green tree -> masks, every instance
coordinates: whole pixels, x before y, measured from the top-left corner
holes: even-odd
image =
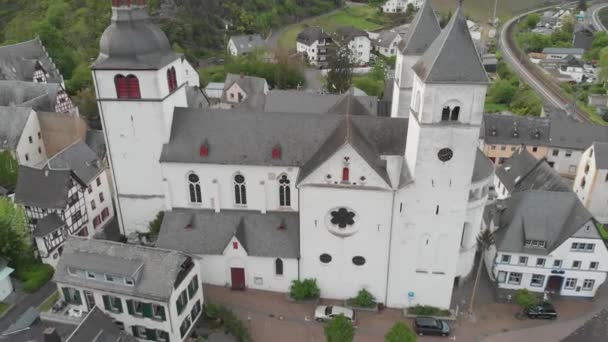
[[[0,197],[0,255],[5,256],[14,261],[25,256],[32,255],[30,230],[27,224],[27,219],[23,208],[4,197]]]
[[[90,127],[96,129],[102,129],[102,127],[100,119],[98,106],[94,92],[91,87],[87,87],[78,91],[75,95],[72,96],[74,103],[78,106],[80,114],[83,116]]]
[[[149,235],[150,239],[154,241],[157,238],[160,231],[164,216],[164,212],[160,211],[156,216],[149,224]]]
[[[479,254],[478,267],[474,284],[473,285],[473,291],[471,295],[471,299],[469,305],[469,312],[473,313],[474,307],[474,303],[477,293],[479,281],[481,276],[481,272],[484,264],[483,260],[484,254],[495,242],[495,238],[493,233],[489,229],[485,229],[476,236],[477,250]]]
[[[587,4],[586,0],[579,0],[577,7],[578,9],[582,11],[586,11],[587,9]]]
[[[349,342],[353,341],[354,337],[354,329],[351,321],[342,315],[338,315],[325,325],[324,330],[325,337],[327,342]]]
[[[10,190],[14,189],[16,185],[18,175],[18,171],[19,165],[17,160],[13,156],[9,150],[0,152],[0,186]]]
[[[522,85],[518,90],[514,97],[513,101],[510,106],[510,109],[515,113],[521,115],[528,115],[539,116],[542,110],[543,103],[542,100],[537,93],[526,85]]]
[[[608,47],[603,49],[602,49],[599,55],[599,61],[598,65],[600,69],[599,76],[600,80],[604,82],[608,82]]]
[[[584,57],[583,55],[584,60],[590,62],[594,60],[598,60],[600,56],[600,53],[603,48],[608,47],[608,33],[604,32],[605,31],[595,32],[591,49],[585,52]]]
[[[534,29],[540,20],[540,15],[538,14],[533,14],[526,16],[523,22],[524,27],[526,27],[529,29]]]
[[[396,322],[393,326],[385,336],[385,342],[416,342],[416,335],[407,325],[402,322]]]
[[[515,296],[515,300],[518,305],[524,309],[528,309],[538,304],[539,303],[539,299],[532,293],[528,290],[526,289],[521,289],[516,291]]]
[[[352,53],[346,45],[341,47],[337,47],[331,51],[328,60],[328,66],[330,69],[327,76],[327,90],[333,94],[340,94],[346,92],[351,87],[353,76],[351,65],[352,57]]]
[[[511,80],[505,79],[507,80],[500,79],[502,80],[495,81],[491,86],[488,91],[488,98],[491,103],[503,104],[507,105],[511,103],[518,89],[517,86],[513,85]]]

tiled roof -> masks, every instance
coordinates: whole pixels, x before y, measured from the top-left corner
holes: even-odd
[[[11,45],[0,46],[0,80],[16,80],[20,81],[33,82],[33,76],[37,67],[42,67],[47,77],[47,83],[63,83],[63,77],[49,56],[40,39],[37,37],[31,40]]]
[[[80,180],[87,184],[88,184],[103,171],[103,166],[97,154],[86,144],[80,140],[51,157],[48,161],[46,167],[51,170],[72,170]]]
[[[68,201],[69,183],[73,175],[72,171],[66,170],[45,170],[37,169],[25,166],[20,166],[18,174],[18,179],[15,192],[15,202],[28,206],[52,209],[64,209],[67,205]]]
[[[265,46],[265,42],[259,34],[251,34],[249,35],[243,35],[231,36],[230,40],[231,39],[234,43],[236,47],[238,54],[247,53],[251,52],[256,49],[261,48]]]
[[[440,33],[441,32],[441,28],[434,12],[430,1],[424,1],[423,5],[418,11],[406,35],[399,45],[402,54],[407,55],[414,55],[418,56],[423,55]]]
[[[0,150],[15,150],[20,139],[28,119],[33,112],[31,108],[23,107],[0,107]]]

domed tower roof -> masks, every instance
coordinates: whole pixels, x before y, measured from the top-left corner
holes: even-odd
[[[179,58],[178,54],[174,53],[164,32],[153,23],[148,15],[145,0],[113,0],[111,24],[105,30],[100,40],[100,53],[97,59],[92,65],[92,69],[113,70],[119,69],[134,70],[143,70],[158,69]]]

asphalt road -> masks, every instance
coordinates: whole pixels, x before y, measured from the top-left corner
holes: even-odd
[[[553,8],[556,6],[554,5],[538,9],[521,14],[512,18],[503,25],[500,34],[500,46],[505,60],[520,77],[523,81],[532,87],[545,101],[545,102],[567,111],[567,103],[565,103],[549,89],[544,84],[525,68],[525,66],[517,59],[514,51],[504,42],[507,42],[507,30],[510,26],[521,18],[533,13]]]
[[[608,31],[607,29],[599,19],[599,11],[604,8],[608,7],[608,3],[601,3],[603,4],[598,4],[591,6],[588,10],[588,14],[590,13],[591,14],[588,18],[591,24],[599,31]]]
[[[36,308],[47,298],[54,292],[57,291],[57,286],[53,281],[49,281],[41,288],[36,292],[32,294],[22,294],[17,303],[0,321],[0,333],[7,329],[14,322],[30,307]]]

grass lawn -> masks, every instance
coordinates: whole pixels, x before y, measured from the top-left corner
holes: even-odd
[[[369,31],[381,29],[385,25],[386,19],[378,10],[369,6],[357,6],[355,7],[346,7],[328,16],[319,18],[306,20],[298,24],[291,27],[282,34],[278,40],[278,47],[286,49],[295,49],[295,43],[297,35],[305,28],[311,26],[319,26],[330,32],[334,32],[338,27],[345,26],[352,26],[364,30]]]
[[[604,225],[597,223],[597,227],[600,234],[602,238],[605,242],[608,242],[608,230]]]
[[[55,303],[59,300],[60,296],[59,292],[57,291],[51,295],[38,307],[38,311],[41,312],[46,312],[50,310]]]
[[[52,278],[54,271],[54,269],[49,265],[33,261],[21,261],[16,264],[16,275],[23,283],[24,292],[31,293],[35,292]]]
[[[0,303],[0,316],[8,309],[9,305],[10,304],[8,304],[1,302]]]
[[[542,7],[542,5],[548,2],[545,0],[498,0],[497,5],[497,16],[500,18],[510,17],[516,14],[528,11],[534,8]],[[468,0],[464,2],[465,15],[475,21],[486,21],[492,17],[495,3],[495,0]],[[457,2],[453,0],[432,0],[435,9],[440,12],[445,13],[451,10],[453,13]]]

